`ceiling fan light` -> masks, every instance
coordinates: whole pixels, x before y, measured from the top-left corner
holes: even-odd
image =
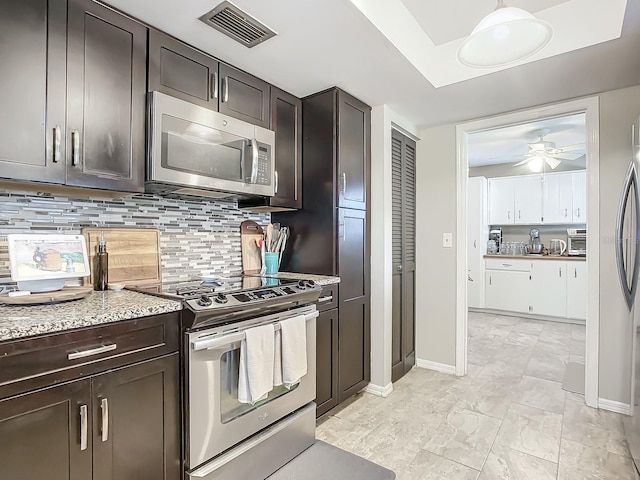
[[[551,25],[522,9],[513,7],[500,7],[483,18],[459,47],[457,53],[458,60],[464,65],[477,68],[484,68],[504,66],[534,54],[543,48],[551,39],[553,32]]]
[[[544,162],[544,158],[539,156],[534,156],[528,163],[529,170],[535,173],[538,173],[542,171],[543,166]]]

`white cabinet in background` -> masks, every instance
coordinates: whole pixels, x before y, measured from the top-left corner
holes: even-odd
[[[489,225],[503,225],[514,224],[514,186],[513,177],[504,177],[500,178],[491,178],[488,183],[489,193]]]
[[[567,262],[567,317],[577,319],[586,319],[587,309],[587,267],[586,262]]]
[[[565,224],[573,222],[573,175],[571,172],[546,175],[543,182],[543,224]]]
[[[551,260],[532,261],[531,275],[530,296],[530,313],[558,317],[567,317],[567,262]]]
[[[542,185],[542,175],[526,175],[528,176],[512,177],[512,181],[514,186],[514,224],[537,224],[542,222],[542,208],[543,204]]]
[[[488,236],[487,199],[487,179],[483,177],[470,177],[468,181],[467,194],[467,250],[468,272],[468,288],[467,293],[468,307],[475,308],[484,308],[485,287],[484,283],[484,261],[483,256],[486,252],[486,247]]]
[[[585,224],[587,220],[586,195],[586,171],[580,171],[572,173],[572,187],[573,203],[572,201],[573,213],[572,217],[574,223],[580,223]]]
[[[485,284],[486,288],[485,303],[486,308],[491,309],[515,312],[528,313],[529,309],[529,301],[528,297],[529,287],[529,273],[521,271],[495,270],[485,270]]]

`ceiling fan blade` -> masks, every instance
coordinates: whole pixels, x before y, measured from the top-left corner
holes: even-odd
[[[519,162],[513,165],[515,167],[523,165],[529,162],[530,162],[530,158],[526,158],[526,159]]]
[[[547,164],[551,169],[555,169],[561,162],[562,161],[558,159],[553,157],[545,157],[545,160]]]
[[[551,156],[554,158],[556,158],[560,160],[576,160],[581,158],[585,156],[585,154],[580,153],[562,152]]]
[[[585,150],[587,146],[583,143],[580,144],[577,144],[564,146],[559,149],[563,152],[569,152],[575,150]]]

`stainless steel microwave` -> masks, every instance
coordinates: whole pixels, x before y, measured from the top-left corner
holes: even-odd
[[[156,193],[224,197],[273,196],[275,191],[274,178],[274,156],[275,132],[158,92],[150,92],[149,97],[148,148],[147,171],[145,190]]]
[[[586,243],[587,239],[587,233],[586,229],[580,228],[576,228],[572,229],[567,229],[568,242],[567,247],[568,255],[575,256],[586,256],[587,251],[587,247]]]

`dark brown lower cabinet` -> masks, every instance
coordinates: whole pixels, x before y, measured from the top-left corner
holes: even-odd
[[[86,437],[82,435],[83,430],[81,416],[86,415],[86,421],[90,423],[89,413],[91,380],[85,379],[0,401],[0,478],[5,479],[36,480],[84,480],[91,479],[92,471],[92,439],[88,431]],[[82,442],[86,438],[86,446]]]
[[[316,406],[317,404],[316,416],[318,417],[322,415],[338,404],[338,309],[333,309],[320,312],[316,322],[316,369],[317,373],[316,384]]]

